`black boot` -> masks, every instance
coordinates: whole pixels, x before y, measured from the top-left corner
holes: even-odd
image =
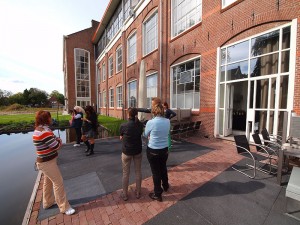
[[[95,154],[94,153],[94,144],[89,145],[91,146],[90,151],[85,155],[87,156]]]
[[[87,148],[85,151],[85,152],[89,152],[91,147],[91,146],[88,140],[84,142],[86,144]]]

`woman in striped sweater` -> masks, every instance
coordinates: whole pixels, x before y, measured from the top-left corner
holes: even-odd
[[[58,206],[61,213],[65,213],[67,215],[71,215],[75,213],[75,209],[71,207],[67,199],[63,183],[63,179],[57,164],[57,157],[58,155],[57,150],[59,150],[62,144],[61,139],[56,137],[53,133],[49,126],[52,122],[51,116],[50,112],[46,111],[37,111],[35,119],[35,129],[33,135],[33,142],[36,148],[37,157],[36,162],[37,168],[42,171],[44,175],[43,194],[43,208],[45,209],[49,208],[55,204],[55,201]]]

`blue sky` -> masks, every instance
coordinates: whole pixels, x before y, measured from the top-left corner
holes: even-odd
[[[44,90],[50,94],[54,89],[64,94],[63,73],[62,69],[63,55],[63,35],[67,35],[90,27],[92,19],[100,21],[105,10],[110,0],[11,0],[0,0],[0,26],[1,30],[0,41],[0,89],[10,91],[14,93],[21,92],[32,87]]]

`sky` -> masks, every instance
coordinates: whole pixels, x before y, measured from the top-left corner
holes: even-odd
[[[90,27],[92,19],[100,22],[104,12],[110,0],[0,0],[0,27],[1,31],[0,40],[0,89],[10,91],[14,94],[32,88],[37,88],[45,91],[49,94],[55,89],[64,95],[63,62],[63,35],[71,34]]]

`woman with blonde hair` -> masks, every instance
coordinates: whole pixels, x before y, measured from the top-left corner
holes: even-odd
[[[79,106],[75,106],[74,109],[72,116],[73,122],[73,127],[75,128],[76,134],[76,144],[75,142],[74,147],[76,147],[80,146],[81,137],[82,135],[82,130],[81,132],[83,122],[82,121],[83,115],[85,112],[83,108]]]
[[[37,111],[35,119],[35,129],[33,135],[33,142],[36,148],[37,157],[36,161],[36,165],[38,169],[42,171],[44,175],[43,192],[43,208],[45,209],[49,208],[56,203],[58,206],[61,213],[65,213],[67,215],[71,215],[75,213],[75,209],[71,207],[67,199],[63,183],[63,179],[57,164],[57,160],[58,152],[62,144],[62,140],[54,135],[52,131],[49,127],[52,122],[51,116],[50,112],[46,111]]]
[[[162,104],[160,98],[153,98],[151,111],[154,117],[146,123],[146,127],[144,132],[144,136],[149,138],[147,149],[147,158],[149,162],[151,168],[154,186],[154,193],[150,193],[149,196],[152,200],[162,201],[162,192],[168,190],[169,186],[168,180],[168,176],[166,164],[168,157],[168,137],[170,129],[170,120],[164,117],[164,109]]]

